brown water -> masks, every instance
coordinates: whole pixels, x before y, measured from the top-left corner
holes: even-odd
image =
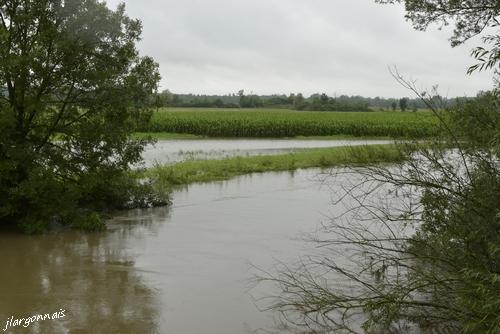
[[[4,329],[8,319],[55,312],[64,308],[66,316],[60,319],[35,322],[26,329],[18,327],[6,333],[135,333],[218,334],[263,333],[274,325],[272,315],[258,310],[254,302],[255,294],[272,294],[273,291],[248,291],[248,282],[255,272],[252,265],[269,270],[277,260],[284,261],[295,260],[300,254],[307,254],[311,246],[300,239],[301,233],[311,231],[329,215],[331,189],[324,187],[314,178],[319,170],[306,170],[293,173],[270,173],[239,177],[230,181],[195,185],[174,194],[174,205],[169,208],[125,212],[118,215],[110,224],[109,232],[86,234],[72,231],[40,236],[28,236],[9,234],[0,234],[0,329]]]
[[[285,139],[204,139],[200,140],[160,140],[155,145],[151,145],[147,147],[143,155],[146,166],[151,166],[157,163],[163,164],[196,159],[214,159],[238,156],[267,155],[290,152],[297,149],[310,148],[317,148],[381,144],[388,144],[393,142],[388,140],[307,140]]]

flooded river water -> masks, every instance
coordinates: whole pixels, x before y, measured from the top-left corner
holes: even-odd
[[[330,199],[331,189],[325,189],[315,177],[320,170],[304,170],[293,173],[268,173],[239,177],[229,181],[194,185],[173,194],[173,207],[123,212],[111,221],[107,232],[88,234],[71,231],[38,236],[0,234],[0,261],[2,268],[0,279],[0,325],[3,329],[10,318],[21,318],[36,314],[66,310],[65,317],[59,320],[41,321],[11,332],[58,333],[168,333],[177,334],[266,333],[258,330],[274,326],[272,315],[259,311],[254,302],[253,290],[248,290],[248,281],[253,275],[253,266],[269,270],[277,260],[284,261],[295,259],[311,246],[300,238],[301,233],[313,230],[331,211]],[[257,291],[265,294],[273,291]]]
[[[167,163],[173,163],[185,160],[202,159],[218,159],[226,157],[277,154],[289,152],[299,149],[308,148],[319,148],[345,146],[372,145],[373,144],[387,144],[392,142],[387,140],[318,140],[272,139],[204,139],[202,140],[163,140],[159,141],[154,145],[148,146],[143,155],[147,166],[151,166],[156,163],[164,164]]]
[[[249,289],[249,281],[256,273],[255,267],[269,270],[279,261],[289,262],[309,253],[314,245],[304,241],[301,235],[312,231],[332,214],[331,197],[337,190],[324,186],[317,177],[321,172],[318,168],[293,172],[256,174],[238,177],[228,181],[192,185],[173,193],[173,205],[167,208],[121,212],[110,221],[108,232],[86,234],[74,230],[35,236],[0,233],[0,329],[6,328],[9,320],[64,311],[64,317],[54,320],[35,321],[26,328],[20,326],[7,328],[7,333],[137,333],[214,334],[265,333],[275,325],[273,314],[259,311],[254,298],[277,293],[268,287]],[[152,166],[155,162],[168,163],[190,159],[219,158],[226,156],[268,154],[306,148],[389,143],[383,141],[272,140],[181,140],[177,141],[161,141],[146,150],[144,157],[147,165]]]

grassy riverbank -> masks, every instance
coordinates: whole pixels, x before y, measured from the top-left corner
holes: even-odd
[[[189,140],[232,139],[269,139],[267,138],[258,138],[224,137],[210,137],[206,136],[189,134],[177,133],[160,132],[154,133],[141,132],[137,132],[133,134],[132,138],[137,139],[148,139],[150,138],[156,140]],[[277,138],[275,139],[292,140],[390,140],[394,139],[390,137],[374,136],[362,136],[340,135],[333,135],[329,136],[305,136],[287,137]]]
[[[167,140],[194,140],[207,139],[207,136],[189,134],[185,133],[179,133],[159,132],[155,133],[139,132],[135,132],[137,133],[133,133],[132,138],[137,139],[144,139]]]
[[[191,183],[224,180],[240,175],[265,172],[294,170],[298,169],[320,167],[324,168],[338,166],[399,162],[407,158],[393,145],[371,145],[369,146],[341,147],[299,150],[293,153],[270,156],[237,157],[218,160],[208,160],[188,161],[172,165],[155,167],[144,172],[146,176],[152,178],[157,185],[163,188],[189,184]]]
[[[324,112],[296,111],[280,109],[232,109],[226,110],[218,109],[169,109],[165,108],[153,114],[150,124],[140,130],[149,133],[176,133],[212,137],[274,138],[306,136],[331,136],[376,137],[423,138],[435,136],[439,133],[438,119],[431,112]]]

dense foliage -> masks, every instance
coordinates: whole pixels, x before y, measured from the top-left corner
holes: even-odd
[[[313,94],[308,97],[304,97],[302,93],[286,95],[258,95],[254,94],[246,95],[241,90],[238,94],[216,95],[174,94],[166,90],[158,95],[159,101],[162,106],[167,107],[202,108],[277,108],[301,110],[322,111],[360,111],[397,109],[399,102],[405,99],[404,110],[415,111],[419,109],[427,109],[427,106],[419,99],[412,99],[406,98],[400,99],[392,98],[352,96],[342,95],[332,97],[325,94]],[[450,99],[435,95],[434,99],[439,100],[442,105],[450,107],[462,100],[468,100],[464,97]]]
[[[135,180],[127,177],[130,165],[139,162],[144,142],[128,140],[135,124],[149,120],[147,104],[159,81],[158,66],[151,58],[139,56],[135,46],[141,34],[141,22],[126,17],[123,4],[115,11],[108,9],[105,3],[97,0],[10,0],[0,2],[0,143],[0,223],[18,225],[30,232],[44,230],[51,222],[93,229],[103,227],[98,213],[103,210],[126,206],[135,201],[145,205],[149,192]]]
[[[500,107],[498,99],[490,95],[486,95],[480,100],[462,105],[453,111],[452,117],[453,135],[466,144],[461,145],[456,158],[467,162],[460,163],[460,168],[435,168],[440,174],[433,179],[431,185],[424,187],[423,182],[430,182],[430,177],[418,178],[424,190],[421,201],[423,209],[421,227],[409,246],[409,251],[418,255],[418,259],[425,259],[426,266],[412,272],[411,280],[413,284],[429,285],[429,288],[421,288],[420,292],[430,297],[430,301],[443,307],[418,310],[421,317],[430,311],[436,319],[441,318],[458,325],[467,333],[500,333],[500,168],[498,138],[500,127]]]
[[[359,136],[414,137],[422,138],[436,135],[439,131],[437,118],[427,112],[412,113],[386,112],[348,112],[338,113],[316,112],[304,112],[285,110],[259,110],[253,111],[231,110],[218,111],[217,109],[210,110],[184,109],[166,109],[154,114],[149,127],[143,129],[144,131],[159,132],[185,133],[217,137],[284,137],[307,136],[325,136],[336,135]]]
[[[299,110],[324,111],[370,111],[368,102],[358,100],[351,98],[341,98],[339,99],[330,97],[326,94],[322,94],[320,95],[314,95],[300,103],[296,103],[294,106],[294,109]]]

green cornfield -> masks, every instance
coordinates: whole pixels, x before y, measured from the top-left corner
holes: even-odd
[[[279,109],[259,109],[255,110],[233,109],[228,110],[212,109],[192,109],[173,108],[169,109],[162,109],[154,113],[148,128],[142,128],[141,131],[157,133],[161,132],[190,134],[214,137],[245,137],[270,138],[308,136],[329,136],[340,135],[362,137],[425,138],[435,136],[439,133],[438,119],[431,112],[323,112],[295,111]]]

